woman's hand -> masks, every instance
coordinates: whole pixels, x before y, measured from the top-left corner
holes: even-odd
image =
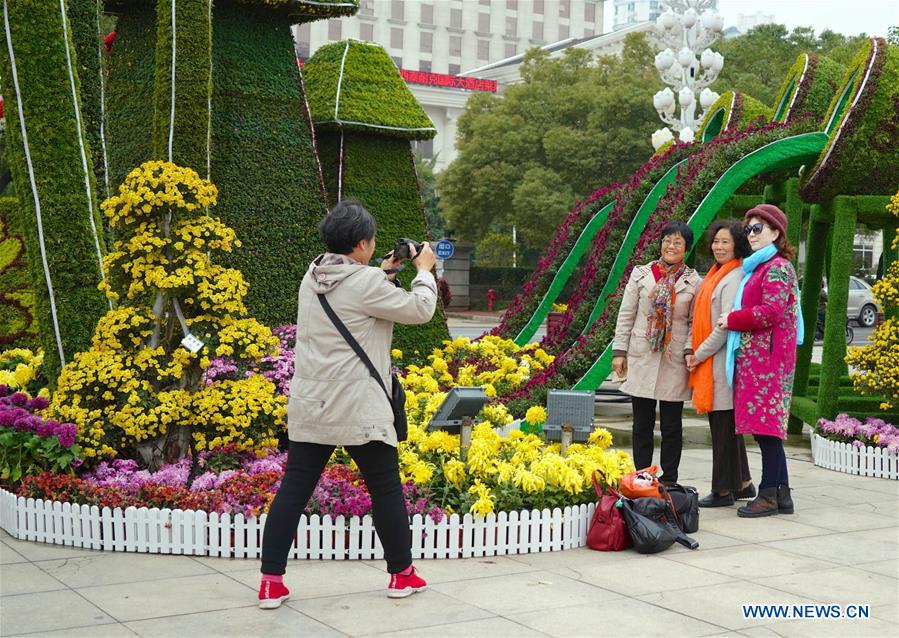
[[[719,318],[717,322],[717,326],[721,328],[728,328],[728,317],[729,313],[722,313]]]
[[[612,369],[615,374],[620,378],[626,377],[627,373],[627,362],[626,357],[619,356],[613,358],[612,365]]]
[[[380,268],[385,271],[390,270],[395,270],[399,268],[401,264],[401,260],[395,258],[392,250],[388,255],[386,259],[382,261]],[[388,280],[391,281],[395,280],[397,273],[393,272],[394,273],[388,273]]]
[[[685,361],[688,371],[692,373],[698,367],[699,363],[698,359],[692,354],[687,354],[685,357]]]

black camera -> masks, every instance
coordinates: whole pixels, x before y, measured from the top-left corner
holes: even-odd
[[[398,238],[392,253],[396,259],[403,260],[414,260],[414,258],[411,254],[410,249],[410,243],[415,247],[416,256],[421,253],[422,248],[422,244],[407,238]]]

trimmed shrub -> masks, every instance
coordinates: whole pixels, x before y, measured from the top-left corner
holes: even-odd
[[[250,313],[270,325],[296,322],[297,288],[311,260],[323,250],[315,225],[325,213],[324,196],[309,123],[303,116],[306,110],[288,17],[266,9],[216,3],[213,15],[213,102],[211,175],[221,192],[217,213],[240,236],[244,249],[223,256],[223,264],[241,270],[250,287],[246,300]]]
[[[756,99],[736,91],[726,91],[708,109],[696,135],[697,140],[706,142],[723,133],[738,131],[751,126],[760,126],[771,119],[771,109]]]
[[[838,194],[890,194],[899,182],[899,47],[888,45],[883,38],[871,38],[862,47],[847,70],[839,90],[835,93],[825,120],[825,130],[830,136],[830,141],[814,166],[802,171],[800,177],[800,193],[806,201],[819,202],[827,200]]]
[[[312,118],[318,131],[333,130],[373,132],[388,136],[415,140],[430,139],[436,134],[436,129],[399,74],[393,61],[381,45],[352,40],[322,46],[307,63],[304,72]]]
[[[179,0],[175,6],[174,35],[171,11],[174,4],[169,0],[158,0],[156,7],[156,35],[153,140],[153,153],[155,158],[164,158],[179,165],[192,168],[202,175],[209,175],[209,152],[211,77],[211,0]],[[173,48],[175,55],[174,84],[173,79],[172,60]],[[171,99],[174,90],[174,105]]]
[[[15,220],[16,200],[11,198],[2,198],[0,202],[0,351],[15,348],[36,349],[38,345],[38,327],[33,318],[34,296],[27,265],[25,261],[25,247],[23,239],[16,231],[18,225]]]
[[[83,159],[79,137],[83,134],[75,118],[79,100],[73,98],[68,62],[71,57],[77,98],[77,62],[70,38],[66,39],[67,19],[55,3],[14,2],[4,5],[11,38],[9,43],[5,29],[0,36],[0,75],[4,78],[7,154],[17,193],[24,237],[35,294],[35,309],[39,322],[48,378],[55,379],[61,362],[87,346],[96,321],[105,309],[105,302],[96,287],[101,278],[98,251],[103,252],[98,232],[102,227],[97,214],[89,141],[83,140],[87,155]],[[15,59],[17,84],[11,81],[14,77],[10,48]],[[25,115],[25,138],[20,117],[23,111]],[[40,207],[40,240],[36,200]],[[26,162],[26,137],[31,163]]]
[[[840,85],[845,68],[827,57],[804,53],[799,56],[789,71],[774,102],[774,121],[785,122],[809,112],[818,123],[824,118],[834,94]]]

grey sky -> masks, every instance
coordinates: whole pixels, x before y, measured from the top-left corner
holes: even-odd
[[[899,0],[719,0],[718,7],[725,20],[725,27],[735,25],[739,14],[754,14],[759,11],[768,14],[774,14],[776,22],[784,24],[790,29],[797,26],[810,26],[818,32],[828,29],[847,35],[855,35],[863,32],[869,35],[885,36],[889,25],[899,25]],[[611,28],[614,10],[611,1],[607,0],[605,7],[605,24],[607,30]]]

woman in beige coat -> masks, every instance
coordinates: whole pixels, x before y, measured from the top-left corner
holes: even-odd
[[[696,294],[691,339],[696,355],[687,357],[694,406],[699,414],[707,413],[712,439],[712,492],[698,502],[701,507],[718,507],[734,505],[736,499],[752,499],[756,492],[752,483],[743,436],[735,432],[733,393],[727,381],[725,347],[728,332],[726,328],[716,326],[716,321],[723,314],[731,311],[744,273],[741,267],[742,259],[749,256],[752,252],[741,223],[735,220],[721,220],[713,223],[707,234],[708,247],[716,261]]]
[[[637,469],[652,465],[657,402],[660,414],[662,480],[667,483],[677,483],[682,446],[682,417],[683,403],[691,398],[685,356],[693,353],[689,342],[693,298],[700,281],[696,271],[684,265],[684,258],[693,241],[693,232],[684,222],[671,222],[662,229],[661,256],[657,261],[633,268],[621,302],[613,345],[613,371],[620,377],[626,377],[621,391],[632,396],[633,416],[633,458]]]
[[[364,350],[379,373],[386,389],[391,386],[390,352],[394,322],[419,325],[430,320],[435,310],[438,289],[431,271],[437,259],[426,242],[418,255],[409,244],[418,273],[408,293],[392,281],[399,263],[391,254],[378,268],[367,266],[375,251],[376,220],[358,201],[342,200],[321,222],[318,229],[328,251],[312,261],[299,289],[295,369],[288,406],[289,451],[285,473],[268,514],[263,537],[259,607],[273,610],[290,596],[282,578],[299,519],[336,445],[344,446],[359,467],[371,497],[376,531],[383,547],[390,577],[388,596],[396,599],[426,589],[425,581],[416,574],[412,565],[409,520],[398,467],[397,440],[391,404],[384,390],[327,315],[317,295],[323,294],[333,311]]]

